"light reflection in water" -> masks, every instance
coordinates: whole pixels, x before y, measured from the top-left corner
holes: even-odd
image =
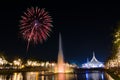
[[[27,80],[38,80],[39,72],[27,72],[26,75]]]
[[[75,74],[70,74],[60,73],[55,75],[55,79],[53,80],[77,80],[77,75]]]
[[[41,80],[44,80],[44,76],[41,76]]]
[[[104,74],[105,73],[96,71],[92,72],[87,72],[87,70],[85,74],[86,80],[104,80]]]
[[[99,73],[91,73],[91,78],[94,80],[99,80],[100,76],[99,78]]]
[[[13,80],[23,80],[23,77],[21,73],[14,73],[12,79]]]
[[[65,80],[65,74],[64,73],[60,73],[59,75],[58,73],[58,79],[56,80]]]
[[[0,80],[6,80],[5,77],[6,79],[6,75],[2,75],[4,76],[0,75]]]
[[[89,76],[88,78],[88,72],[86,72],[85,77],[86,75],[86,80],[88,80]]]
[[[104,80],[104,74],[102,72],[101,76],[102,80]]]
[[[115,80],[111,78],[107,73],[101,72],[90,72],[75,74],[63,74],[65,73],[50,75],[41,75],[41,73],[39,72],[22,72],[24,73],[17,72],[19,73],[15,72],[17,73],[13,73],[7,74],[8,73],[4,74],[0,74],[0,80]]]

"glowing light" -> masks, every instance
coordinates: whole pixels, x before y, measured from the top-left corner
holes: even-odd
[[[52,66],[55,66],[55,63],[51,63]]]
[[[14,73],[13,75],[13,79],[11,80],[22,80],[23,78],[22,74],[20,73]]]
[[[86,74],[86,79],[88,80],[89,77],[87,71],[86,73],[85,76]]]
[[[26,75],[27,80],[38,80],[39,78],[39,72],[27,72]]]
[[[47,68],[50,64],[47,60],[46,65]]]
[[[114,42],[113,45],[113,51],[114,49],[113,54],[115,55],[111,56],[111,58],[109,60],[108,59],[105,65],[107,69],[115,67],[118,67],[120,63],[120,28],[118,26],[118,28],[113,37],[114,37],[113,42]]]
[[[41,65],[42,67],[46,64],[42,62]]]
[[[101,75],[102,80],[104,79],[104,76],[102,72]]]
[[[8,60],[7,62],[3,56],[1,57],[0,58],[0,65],[7,64],[8,62]]]
[[[26,66],[40,66],[40,63],[36,61],[34,61],[28,60]]]
[[[21,59],[17,59],[19,60],[15,60],[14,59],[13,64],[18,66],[22,65],[22,63]]]

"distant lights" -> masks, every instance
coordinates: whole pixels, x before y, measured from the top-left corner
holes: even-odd
[[[39,67],[40,68],[41,67],[49,69],[48,71],[51,72],[56,73],[56,71],[57,63],[53,62],[46,61],[46,62],[35,61],[31,60],[27,60],[27,63],[23,64],[22,60],[19,58],[12,61],[12,63],[11,63],[7,61],[3,58],[0,58],[0,65],[9,64],[9,66],[5,67],[7,66],[0,66],[0,69],[22,69],[26,67]],[[66,70],[65,69],[65,73],[73,72],[74,67],[75,68],[77,68],[79,67],[75,64],[64,63],[64,66]],[[60,73],[64,73],[62,69],[60,69]]]

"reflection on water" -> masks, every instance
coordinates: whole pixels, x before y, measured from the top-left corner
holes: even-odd
[[[69,74],[59,73],[61,74],[56,74],[55,77],[56,78],[51,80],[77,80],[77,78],[76,74]]]
[[[58,75],[58,79],[55,80],[65,80],[65,74],[61,74],[63,73],[59,74]]]
[[[102,72],[95,71],[93,72],[86,72],[86,80],[104,80],[104,73]]]
[[[41,75],[41,73],[39,72],[20,72],[10,73],[4,74],[0,74],[0,80],[115,80],[111,78],[107,73],[103,72],[95,71],[91,72],[87,72],[87,70],[85,73],[73,74],[64,74],[60,73],[62,74],[47,75]]]
[[[39,72],[27,72],[26,75],[26,80],[38,80],[39,74]]]
[[[23,80],[23,77],[21,73],[13,73],[12,80]]]

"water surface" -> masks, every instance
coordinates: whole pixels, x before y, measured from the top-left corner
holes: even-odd
[[[41,73],[39,72],[17,72],[4,74],[0,74],[0,80],[115,80],[113,79],[112,79],[110,75],[104,72],[97,71],[87,72],[87,71],[83,73],[73,74],[59,74],[45,75],[41,75]]]

